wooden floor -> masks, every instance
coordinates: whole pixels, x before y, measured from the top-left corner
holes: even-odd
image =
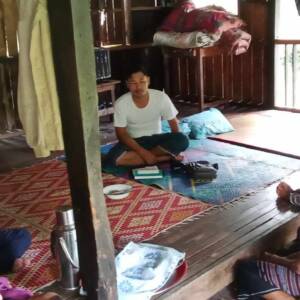
[[[276,202],[275,184],[251,196],[246,200],[224,206],[213,210],[209,214],[196,218],[189,222],[176,226],[152,239],[151,242],[171,246],[186,252],[189,270],[187,275],[180,284],[156,298],[161,299],[205,299],[224,300],[233,299],[234,295],[223,289],[232,281],[232,271],[234,263],[239,259],[253,255],[258,255],[264,250],[280,247],[295,237],[297,228],[300,224],[300,220],[297,212],[293,212]],[[12,169],[32,164],[38,162],[34,157],[32,152],[26,144],[24,136],[18,135],[11,138],[0,139],[0,172],[6,172]],[[259,136],[259,140],[268,145],[268,139],[273,140],[269,130],[273,128],[278,121],[278,116],[276,111],[276,118],[270,117],[267,125],[268,131],[262,126],[254,126],[250,116],[251,122],[247,122],[249,115],[242,116],[231,112],[228,116],[234,123],[236,139],[239,135],[241,139]],[[111,125],[104,119],[100,132],[102,143],[108,142],[115,139]],[[286,179],[295,187],[299,186],[300,178],[299,172]],[[289,142],[289,152],[295,146],[294,153],[300,149],[297,143]],[[285,121],[282,125],[290,131],[289,122]],[[219,290],[223,291],[214,296]],[[286,116],[284,120],[290,120]]]
[[[229,114],[228,118],[233,126],[236,130],[232,132],[223,134],[216,136],[217,141],[218,140],[226,141],[240,145],[250,146],[253,148],[267,150],[271,152],[297,158],[300,158],[300,140],[297,136],[300,128],[300,113],[293,113],[284,111],[270,110],[263,110],[265,111],[248,112],[237,114]]]
[[[232,282],[233,267],[237,260],[251,256],[257,256],[266,250],[271,251],[277,250],[296,237],[296,230],[300,224],[300,219],[297,212],[292,212],[288,210],[284,212],[279,209],[276,202],[275,188],[277,184],[274,184],[264,190],[248,197],[243,201],[239,201],[235,204],[230,203],[225,206],[217,208],[207,215],[194,219],[190,222],[176,226],[152,239],[150,242],[172,247],[182,251],[186,252],[189,271],[184,280],[174,288],[159,297],[159,299],[208,299]],[[294,185],[300,182],[300,171],[287,180]]]
[[[229,204],[214,211],[210,214],[186,224],[175,227],[153,239],[152,242],[170,246],[186,252],[189,268],[188,275],[179,285],[159,297],[159,299],[198,299],[225,300],[234,299],[234,288],[224,289],[232,280],[234,263],[239,259],[251,256],[258,256],[265,250],[275,250],[280,248],[296,237],[296,231],[300,223],[298,212],[292,212],[284,204],[277,202],[275,190],[277,182],[266,189],[235,205]],[[295,157],[300,157],[299,139],[295,135],[296,128],[300,128],[300,114],[269,110],[253,112],[228,113],[227,117],[233,125],[235,131],[220,136],[226,140],[233,140],[238,144],[253,145],[257,148],[264,148],[276,153],[284,153],[288,156]],[[300,171],[285,179],[295,188],[299,187],[300,177]]]
[[[45,160],[44,158],[37,159],[34,154],[33,150],[27,145],[25,137],[23,131],[20,131],[10,135],[0,135],[0,173],[8,172],[14,169],[29,166],[33,164],[38,163]],[[116,140],[115,133],[111,121],[106,117],[101,118],[100,131],[100,139],[99,144],[106,144]],[[62,151],[58,151],[51,154],[51,156],[46,159],[51,159],[60,155],[64,153]]]

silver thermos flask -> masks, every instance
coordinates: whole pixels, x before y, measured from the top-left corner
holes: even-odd
[[[77,242],[76,232],[73,211],[72,207],[68,206],[60,206],[56,211],[56,223],[51,234],[51,247],[52,253],[56,259],[59,270],[59,277],[58,282],[61,287],[68,290],[73,290],[79,288],[79,264]]]

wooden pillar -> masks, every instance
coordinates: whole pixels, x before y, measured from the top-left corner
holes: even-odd
[[[65,148],[71,193],[78,239],[78,243],[80,267],[84,286],[88,294],[87,300],[96,300],[117,299],[116,278],[114,260],[114,251],[104,198],[102,191],[100,154],[99,153],[99,133],[98,126],[95,62],[93,49],[92,30],[90,16],[90,1],[50,0],[48,4],[57,86],[60,102]]]
[[[121,2],[124,15],[123,22],[123,28],[122,26],[123,34],[123,44],[126,45],[131,45],[131,38],[132,40],[131,33],[131,29],[130,31],[131,25],[131,0],[122,0],[122,2]]]
[[[171,64],[169,50],[165,47],[162,48],[163,58],[164,76],[164,88],[166,93],[171,97],[172,97],[171,89],[170,84],[170,76]]]

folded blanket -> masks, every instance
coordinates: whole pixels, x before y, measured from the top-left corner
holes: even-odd
[[[184,48],[205,47],[209,47],[214,45],[220,38],[219,32],[212,34],[197,31],[191,32],[182,33],[176,32],[167,32],[159,31],[154,34],[153,41],[155,45],[163,45],[178,48]]]
[[[220,40],[218,44],[230,53],[238,55],[247,51],[252,37],[247,33],[240,29],[245,25],[244,21],[237,16],[232,14],[221,7],[213,5],[200,8],[196,8],[193,1],[186,0],[178,1],[176,6],[164,20],[158,31],[154,36],[154,44],[159,45],[164,45],[179,48],[210,47]]]

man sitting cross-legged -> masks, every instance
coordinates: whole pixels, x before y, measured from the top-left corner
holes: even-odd
[[[109,152],[105,161],[116,166],[128,166],[151,165],[164,161],[170,160],[171,157],[180,160],[184,158],[179,154],[186,149],[189,143],[188,139],[184,134],[179,132],[178,122],[176,116],[178,112],[169,98],[164,92],[148,88],[150,83],[150,79],[145,70],[141,67],[136,67],[130,71],[126,79],[126,82],[129,92],[120,97],[115,103],[114,124],[117,137],[119,141]],[[161,119],[167,120],[171,129],[171,133],[161,133]]]

